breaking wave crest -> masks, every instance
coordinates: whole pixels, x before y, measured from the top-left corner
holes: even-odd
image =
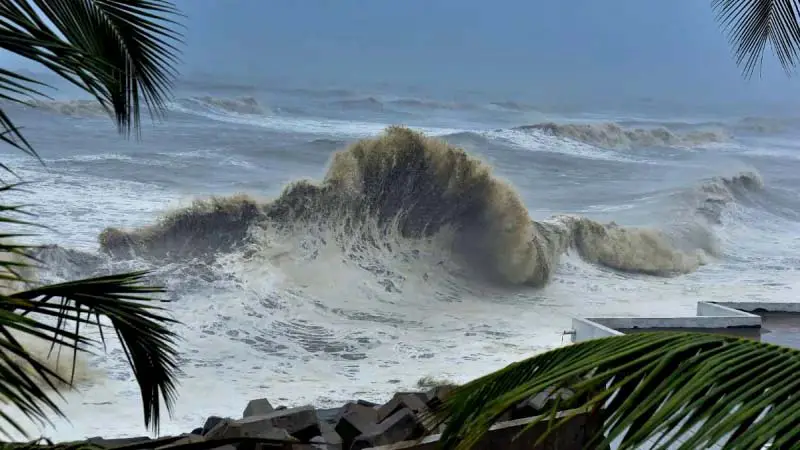
[[[758,173],[751,171],[741,172],[729,177],[714,177],[699,187],[699,192],[702,203],[697,207],[697,212],[711,222],[717,224],[721,223],[721,218],[724,206],[735,200],[745,193],[752,191],[761,191],[764,186],[762,178]]]
[[[555,136],[574,140],[600,147],[614,149],[629,149],[635,147],[695,147],[711,143],[724,142],[729,140],[729,136],[724,132],[717,130],[701,130],[682,133],[672,131],[662,127],[654,128],[625,128],[614,122],[598,123],[558,123],[549,122],[517,127],[516,129],[522,131],[530,131],[534,130]]]
[[[249,114],[254,115],[259,114],[263,114],[267,112],[259,103],[255,98],[250,96],[234,98],[230,98],[205,96],[187,98],[184,102],[196,105],[202,107],[240,114]]]
[[[375,111],[418,110],[465,110],[476,109],[475,105],[467,103],[458,103],[438,101],[430,99],[410,98],[380,99],[370,96],[369,97],[351,98],[333,101],[332,104],[344,109],[351,109]]]
[[[501,283],[542,286],[550,279],[563,253],[573,250],[588,262],[627,272],[666,276],[691,272],[705,262],[705,253],[698,249],[681,250],[659,229],[625,228],[612,223],[604,224],[582,217],[558,216],[542,221],[533,221],[519,196],[509,184],[493,176],[489,166],[456,147],[402,127],[390,127],[378,138],[362,140],[333,155],[326,175],[320,184],[301,180],[288,185],[279,197],[271,201],[260,201],[244,195],[196,201],[192,206],[169,213],[154,224],[133,230],[105,229],[100,236],[101,250],[117,258],[142,257],[156,259],[202,258],[244,249],[252,256],[279,242],[297,241],[294,250],[303,249],[307,258],[321,258],[332,245],[339,250],[339,261],[359,259],[357,255],[403,253],[412,261],[418,257],[420,241],[438,248],[438,257],[457,261],[459,266]],[[279,259],[299,257],[273,248],[269,254]],[[368,270],[392,270],[374,262],[360,264]]]

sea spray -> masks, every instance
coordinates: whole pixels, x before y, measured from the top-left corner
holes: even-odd
[[[449,254],[493,281],[509,284],[543,286],[553,275],[561,254],[573,249],[585,260],[622,271],[666,276],[691,272],[706,261],[701,251],[680,250],[659,230],[621,227],[615,224],[602,224],[582,217],[560,216],[544,221],[532,221],[521,199],[511,185],[493,175],[488,165],[459,148],[402,127],[390,127],[377,138],[360,140],[333,155],[326,175],[320,183],[303,180],[292,183],[274,200],[262,203],[244,195],[195,202],[188,208],[171,212],[155,224],[130,231],[109,228],[100,235],[101,249],[117,257],[134,255],[153,259],[194,257],[232,251],[246,246],[256,252],[260,239],[256,229],[284,232],[283,240],[325,229],[319,242],[326,245],[335,240],[344,252],[368,246],[393,252],[402,248],[401,240],[409,241],[434,238],[443,232],[452,238],[435,240],[446,247]]]

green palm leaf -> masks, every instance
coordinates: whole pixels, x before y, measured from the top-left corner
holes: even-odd
[[[588,341],[546,352],[476,380],[457,389],[428,419],[446,425],[441,441],[445,449],[468,449],[475,445],[502,414],[522,401],[550,387],[570,388],[575,394],[572,401],[562,402],[560,409],[572,408],[594,411],[603,415],[604,422],[595,442],[597,449],[621,437],[621,449],[646,448],[651,445],[665,449],[672,445],[691,450],[723,442],[726,449],[756,449],[774,440],[774,448],[793,448],[800,443],[800,376],[800,351],[750,340],[712,334],[655,332],[626,335]],[[533,423],[556,415],[554,411]]]
[[[177,373],[175,321],[168,317],[152,296],[164,292],[163,288],[143,285],[146,272],[137,272],[36,287],[8,294],[9,288],[31,285],[32,273],[40,264],[32,254],[36,247],[16,244],[13,240],[21,234],[0,234],[0,285],[5,287],[0,298],[0,398],[7,403],[15,405],[25,416],[41,424],[50,423],[47,413],[63,414],[48,392],[59,392],[59,385],[72,385],[77,353],[88,351],[96,344],[105,344],[104,327],[113,328],[126,355],[142,394],[145,424],[158,431],[162,399],[168,412],[172,411],[176,394],[176,377]],[[72,351],[72,377],[66,379],[39,361],[22,346],[15,336],[33,336]],[[0,205],[0,224],[32,225],[15,217],[26,213],[21,205],[9,206]],[[86,325],[100,328],[100,343],[84,337]],[[25,435],[24,430],[8,414],[0,413],[0,420]],[[0,186],[0,193],[12,192],[18,185]],[[101,320],[101,315],[107,319],[107,325]]]
[[[164,290],[143,285],[144,272],[139,272],[29,288],[39,261],[33,255],[36,248],[15,243],[24,233],[0,233],[0,312],[0,399],[18,407],[25,416],[41,423],[49,422],[48,413],[63,414],[47,392],[72,383],[75,374],[67,380],[30,355],[15,336],[26,335],[46,340],[72,351],[73,363],[77,352],[88,351],[93,344],[105,343],[104,324],[100,318],[104,316],[117,335],[142,392],[145,423],[158,431],[162,399],[169,413],[174,405],[176,372],[175,323],[153,301],[152,295]],[[154,117],[162,116],[174,76],[180,35],[171,29],[179,14],[170,2],[163,0],[0,0],[0,48],[36,63],[94,96],[114,118],[120,132],[140,131],[141,100]],[[0,101],[24,104],[36,97],[42,97],[49,86],[35,79],[0,68]],[[0,140],[33,156],[38,155],[4,110],[0,107]],[[0,223],[4,226],[37,226],[18,216],[26,213],[21,205],[0,205]],[[85,337],[85,325],[100,326],[100,343]],[[0,411],[0,420],[23,434],[24,430],[6,413]],[[19,185],[0,185],[0,193],[10,192]],[[7,166],[0,164],[0,169],[12,172]]]
[[[726,31],[738,65],[742,66],[745,77],[750,77],[756,69],[760,67],[766,45],[770,44],[787,74],[797,64],[800,47],[800,24],[797,19],[800,8],[799,0],[712,0],[712,6],[716,13],[717,19]]]
[[[14,311],[19,317],[50,317],[49,321],[27,321],[27,333],[60,343],[76,352],[86,350],[86,344],[95,343],[82,336],[82,325],[94,325],[100,328],[102,344],[106,345],[101,316],[107,318],[116,334],[132,368],[142,394],[145,424],[158,429],[162,397],[170,413],[176,396],[177,355],[176,342],[177,336],[173,328],[177,322],[165,315],[164,309],[153,303],[152,294],[163,292],[162,288],[145,286],[140,283],[147,272],[138,272],[69,282],[45,286],[10,295],[3,306]],[[41,379],[52,375],[42,372]],[[60,415],[59,409],[50,408]],[[70,384],[72,380],[60,380]]]
[[[175,73],[180,35],[169,27],[176,25],[178,12],[170,2],[163,0],[0,0],[0,48],[40,64],[62,78],[95,96],[114,117],[120,131],[128,133],[133,129],[140,130],[140,99],[144,101],[152,116],[161,117]],[[19,103],[43,95],[42,89],[48,86],[33,79],[7,70],[0,70],[0,99]],[[37,154],[5,112],[0,108],[0,126],[5,132],[0,135],[1,140],[32,155]]]

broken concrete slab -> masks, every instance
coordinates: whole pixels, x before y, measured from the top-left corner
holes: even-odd
[[[259,417],[268,419],[274,427],[285,429],[288,433],[304,442],[308,442],[311,438],[320,434],[320,428],[319,419],[315,408],[309,405],[277,411]]]
[[[343,448],[343,441],[341,437],[334,429],[331,425],[323,422],[321,425],[321,434],[310,439],[310,442],[315,448],[331,450],[348,450]]]
[[[348,403],[342,408],[342,412],[335,427],[335,432],[341,437],[343,448],[349,449],[356,437],[370,432],[377,424],[377,412],[374,408],[357,403]]]
[[[372,407],[366,406],[359,403],[353,403],[351,402],[344,405],[340,414],[340,418],[346,414],[357,414],[362,417],[362,420],[372,423],[378,423],[378,411]]]
[[[262,398],[249,401],[243,412],[243,418],[271,413],[275,410],[270,403],[267,398]]]
[[[426,394],[417,392],[406,392],[395,394],[392,399],[377,410],[378,415],[377,419],[379,423],[384,421],[384,420],[398,411],[405,408],[410,410],[417,415],[425,413],[428,409],[427,404],[428,399]]]
[[[202,434],[205,436],[219,423],[227,419],[217,416],[209,416],[206,420],[202,428]],[[232,420],[231,418],[226,420]]]
[[[335,408],[318,409],[316,410],[317,416],[320,423],[327,423],[333,426],[335,426],[344,410],[344,407],[339,407]]]
[[[427,398],[426,404],[430,409],[434,409],[443,403],[449,394],[459,386],[453,385],[441,385],[432,388],[426,392]]]
[[[203,435],[208,439],[218,439],[222,438],[225,433],[227,429],[229,424],[233,422],[233,419],[227,418],[216,418],[221,420],[211,421],[212,417],[206,420],[206,426],[204,426],[204,430],[209,425],[214,424]]]
[[[517,404],[511,412],[511,418],[516,419],[536,416],[548,411],[556,400],[563,402],[569,400],[574,396],[573,392],[567,389],[561,388],[557,390],[553,388],[549,388]]]
[[[391,444],[421,437],[425,431],[415,413],[407,407],[398,411],[374,427],[369,433],[358,436],[353,442],[350,450],[361,450],[378,446]]]
[[[206,437],[208,439],[223,439],[245,437],[254,437],[284,441],[291,441],[300,442],[291,435],[288,430],[274,426],[270,419],[259,416],[254,416],[236,420],[226,420],[220,423],[212,429]]]
[[[356,403],[363,406],[372,407],[379,406],[379,404],[377,403],[365,400],[360,399],[356,401]]]

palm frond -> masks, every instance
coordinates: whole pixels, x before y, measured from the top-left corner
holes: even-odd
[[[47,394],[42,383],[51,389],[57,392],[56,383],[69,383],[65,379],[30,354],[9,331],[16,330],[34,336],[39,336],[43,334],[38,325],[35,321],[3,309],[0,313],[0,397],[6,403],[14,405],[26,416],[40,423],[49,422],[47,412],[52,410],[63,417],[63,413]],[[6,412],[0,414],[0,418],[9,424],[17,431],[25,435],[25,430]],[[2,426],[1,431],[8,436],[6,428]],[[81,339],[76,336],[76,342]]]
[[[101,316],[105,316],[116,333],[141,389],[145,424],[158,431],[162,401],[170,413],[175,400],[176,334],[169,327],[178,323],[164,315],[164,309],[154,304],[152,296],[164,290],[143,285],[144,271],[38,287],[9,295],[9,290],[29,287],[30,278],[26,273],[40,263],[32,252],[37,247],[17,244],[14,240],[24,234],[0,232],[0,372],[0,397],[19,408],[28,418],[47,423],[47,412],[62,413],[45,391],[47,386],[57,392],[56,383],[71,384],[75,374],[68,381],[31,356],[11,332],[46,340],[73,351],[73,364],[78,351],[87,351],[95,342],[83,336],[86,324],[100,327],[100,341],[105,345]],[[139,131],[142,99],[153,117],[162,116],[175,73],[180,35],[171,29],[180,14],[168,0],[0,0],[0,48],[39,64],[53,73],[94,96],[114,118],[120,132]],[[23,103],[43,95],[47,85],[27,76],[0,68],[0,102]],[[38,158],[36,152],[4,110],[0,107],[0,140]],[[15,216],[25,212],[20,205],[0,205],[0,225],[36,225]],[[6,413],[0,411],[0,419],[24,434],[18,423]],[[12,190],[19,185],[1,185],[0,192]],[[7,166],[0,164],[0,169],[13,173]]]
[[[522,401],[549,388],[569,388],[575,393],[572,401],[562,404],[562,409],[574,408],[602,413],[604,422],[593,448],[598,448],[622,437],[620,449],[650,448],[641,446],[656,439],[657,448],[697,449],[724,442],[725,449],[756,449],[774,440],[774,448],[795,448],[800,442],[800,377],[800,351],[755,341],[713,334],[656,332],[635,334],[592,340],[552,350],[478,379],[455,390],[429,420],[447,424],[441,440],[444,449],[468,449],[475,445],[502,414]],[[554,412],[534,421],[531,425],[556,416]],[[557,422],[564,424],[568,417]]]
[[[24,415],[41,424],[50,423],[47,412],[64,415],[47,392],[58,392],[61,385],[73,385],[77,352],[87,352],[97,343],[105,344],[103,316],[107,319],[117,335],[141,390],[145,424],[158,431],[162,401],[171,414],[176,394],[176,334],[172,329],[177,322],[167,316],[151,296],[164,292],[163,288],[143,285],[146,271],[101,277],[27,289],[33,281],[32,272],[43,263],[35,255],[36,246],[22,245],[14,242],[22,233],[0,233],[0,377],[0,398],[7,403],[15,405]],[[41,339],[59,348],[72,351],[72,375],[67,377],[55,372],[28,352],[13,334]],[[37,226],[19,217],[31,214],[21,205],[0,205],[0,225]],[[23,434],[25,430],[9,415],[0,411],[0,420]],[[85,337],[86,325],[97,326],[100,330],[100,343]],[[0,185],[0,194],[18,190],[24,183]],[[6,427],[0,426],[0,432],[6,432]],[[8,292],[27,288],[23,292]]]
[[[140,125],[140,99],[144,101],[152,116],[159,117],[163,114],[169,91],[176,74],[174,69],[179,51],[177,46],[181,41],[181,35],[169,27],[178,25],[179,11],[167,0],[0,0],[0,48],[42,65],[53,73],[93,95],[114,117],[120,132],[130,133],[134,128],[138,133]],[[33,79],[7,70],[0,70],[0,99],[19,103],[43,94],[42,89],[48,86]],[[36,152],[4,111],[0,108],[0,126],[4,131],[0,136],[2,141],[35,156]]]
[[[800,51],[800,2],[796,0],[712,0],[712,7],[716,13],[716,18],[726,31],[730,43],[733,47],[736,63],[742,67],[745,77],[750,77],[761,65],[766,45],[770,44],[783,68],[789,74],[798,61],[798,51]]]
[[[32,282],[31,272],[42,264],[33,253],[39,246],[19,244],[17,239],[33,236],[31,234],[25,233],[4,232],[0,234],[0,281],[1,291],[6,294],[10,291],[17,289]],[[0,226],[34,227],[47,229],[49,228],[29,220],[23,220],[22,217],[31,217],[35,215],[25,209],[27,205],[11,205],[0,203]],[[11,184],[0,184],[0,194],[5,194],[21,191],[20,187],[28,183],[22,182]]]
[[[73,350],[73,362],[78,351],[86,351],[86,346],[95,342],[83,337],[83,327],[87,325],[99,326],[102,344],[106,345],[101,315],[108,319],[118,338],[139,385],[142,397],[145,424],[158,432],[162,399],[167,411],[171,413],[176,395],[176,382],[177,362],[175,358],[177,334],[169,326],[178,323],[164,314],[164,309],[153,303],[152,294],[164,292],[163,288],[146,286],[142,284],[146,271],[108,276],[44,286],[10,295],[3,301],[1,309],[18,316],[24,325],[15,324],[7,326],[37,337],[50,340]],[[27,396],[43,402],[52,411],[61,414],[60,410],[36,392],[27,390]],[[32,418],[43,420],[47,418],[39,410],[29,409]],[[42,378],[54,377],[51,372],[36,372]],[[32,320],[31,317],[41,317],[42,320]],[[60,378],[54,379],[63,382],[72,383]],[[0,340],[0,352],[4,349]],[[28,357],[25,362],[32,364]]]

